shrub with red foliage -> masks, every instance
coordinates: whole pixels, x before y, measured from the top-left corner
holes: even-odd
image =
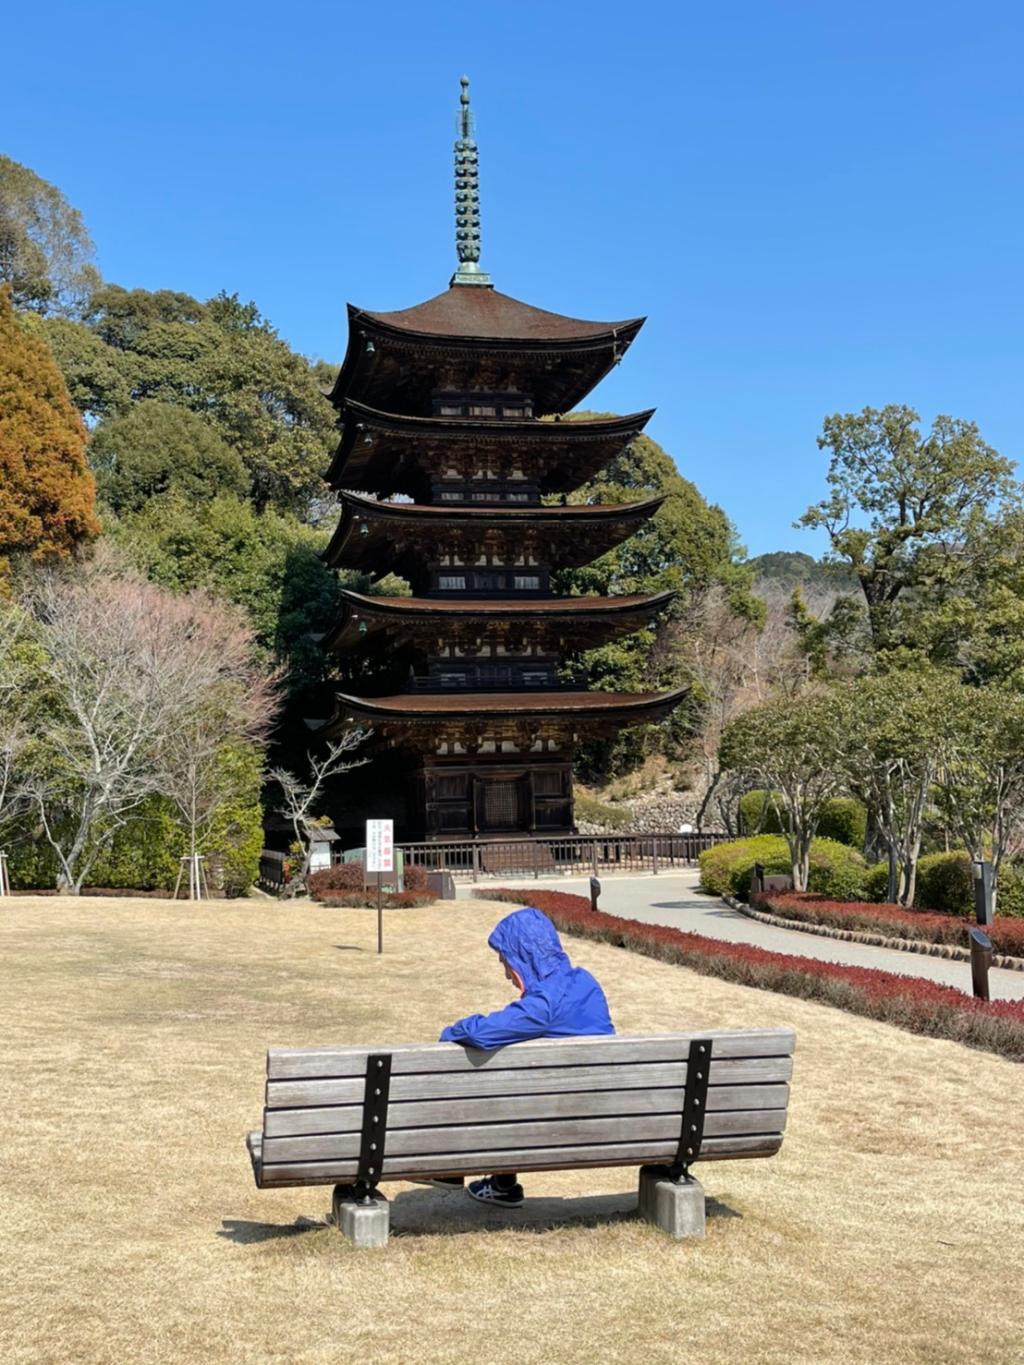
[[[961,917],[914,910],[899,905],[836,901],[813,893],[771,893],[753,897],[754,908],[762,908],[787,919],[883,936],[968,947],[968,923]],[[993,924],[985,929],[996,953],[1024,958],[1024,919],[997,916]]]
[[[356,892],[345,894],[329,894],[319,898],[322,904],[329,908],[362,908],[375,909],[377,904],[376,892],[372,890],[368,892]],[[405,891],[401,893],[387,893],[382,896],[382,906],[387,909],[402,908],[421,908],[435,903],[435,897],[429,893]]]
[[[588,899],[564,892],[479,889],[481,897],[523,905],[527,902],[546,913],[560,931],[627,948],[645,955],[737,983],[817,1001],[927,1035],[948,1038],[1024,1062],[1024,1001],[982,1002],[954,988],[921,978],[772,952],[755,946],[721,941],[666,926],[654,925],[592,911]]]
[[[307,878],[307,887],[312,900],[324,900],[331,892],[364,893],[364,872],[362,862],[337,863],[330,867],[316,871]],[[425,893],[427,889],[427,874],[423,868],[406,864],[404,871],[404,893]]]

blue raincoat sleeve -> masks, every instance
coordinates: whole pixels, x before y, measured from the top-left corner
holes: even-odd
[[[460,1020],[445,1028],[440,1035],[440,1041],[458,1043],[490,1051],[511,1043],[541,1038],[546,1035],[550,1020],[550,1010],[547,1000],[538,994],[528,995],[489,1015],[475,1014]]]

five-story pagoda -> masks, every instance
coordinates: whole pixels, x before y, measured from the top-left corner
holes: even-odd
[[[464,77],[455,157],[458,268],[447,291],[411,309],[377,314],[349,306],[349,347],[331,396],[340,416],[342,437],[327,477],[340,496],[342,517],[324,557],[334,567],[407,577],[413,596],[389,597],[343,592],[343,612],[325,641],[357,675],[361,655],[399,657],[409,669],[400,691],[380,696],[338,694],[336,714],[323,730],[328,737],[353,722],[370,727],[387,744],[407,752],[416,774],[405,833],[440,838],[569,833],[573,829],[572,760],[575,742],[667,716],[683,692],[628,694],[586,690],[564,680],[564,656],[636,630],[651,621],[673,595],[558,598],[550,589],[553,570],[587,564],[631,535],[659,506],[662,499],[612,506],[544,504],[544,494],[565,494],[594,476],[641,431],[651,412],[610,419],[560,422],[559,415],[579,403],[626,352],[644,319],[612,323],[582,321],[535,308],[497,292],[480,266],[478,159]]]

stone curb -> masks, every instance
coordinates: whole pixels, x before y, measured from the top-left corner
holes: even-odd
[[[809,933],[838,940],[966,962],[970,962],[970,951],[955,945],[931,943],[918,940],[897,939],[855,930],[844,930],[824,925],[788,920],[754,908],[729,896],[722,896],[723,900],[731,907],[747,917],[770,926]],[[1024,972],[1024,959],[993,954],[992,967]]]

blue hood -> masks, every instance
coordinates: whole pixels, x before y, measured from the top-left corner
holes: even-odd
[[[441,1040],[489,1050],[533,1039],[615,1033],[605,996],[598,982],[584,968],[572,966],[552,922],[538,909],[526,906],[503,917],[489,937],[488,943],[523,980],[523,996],[490,1015],[472,1014],[443,1029]]]
[[[520,976],[527,992],[535,990],[541,982],[555,973],[570,971],[571,964],[561,944],[558,933],[550,919],[536,908],[528,907],[511,912],[499,922],[489,937],[488,943]]]

